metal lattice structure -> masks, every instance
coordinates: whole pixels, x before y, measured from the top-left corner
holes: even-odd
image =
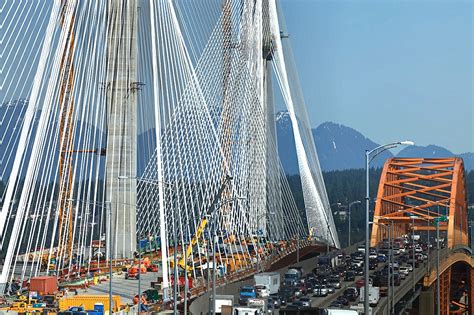
[[[458,303],[459,295],[458,281],[453,275],[455,270],[465,268],[471,274],[466,284],[472,289],[467,293],[471,302],[474,295],[472,278],[474,274],[474,260],[469,246],[467,200],[463,159],[456,157],[451,158],[396,158],[388,159],[383,168],[379,185],[374,214],[374,225],[372,229],[371,246],[375,246],[388,238],[387,229],[380,228],[379,224],[390,225],[393,232],[394,238],[423,231],[437,231],[436,225],[439,224],[439,232],[442,238],[447,240],[447,248],[442,250],[442,260],[439,272],[440,290],[440,314],[461,314],[469,311],[472,313],[474,306],[472,302],[466,304]],[[436,283],[438,276],[435,266],[431,266],[426,275],[423,284],[426,290],[432,290],[431,301],[426,304],[433,305],[436,300]],[[451,304],[458,306],[456,311],[450,311]]]

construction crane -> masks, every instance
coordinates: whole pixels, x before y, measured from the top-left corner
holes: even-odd
[[[201,221],[198,228],[197,228],[196,232],[188,246],[187,246],[185,254],[177,263],[178,266],[187,272],[191,270],[187,263],[188,260],[191,256],[193,247],[196,246],[206,227],[208,222],[208,217],[214,215],[214,208],[217,203],[221,198],[224,191],[233,178],[229,175],[227,175],[222,183],[220,188],[216,194],[210,206],[201,218]],[[171,267],[174,268],[174,263],[175,262],[171,261]]]
[[[59,131],[60,141],[59,164],[59,183],[58,214],[59,236],[57,256],[65,258],[69,256],[72,252],[73,240],[72,194],[73,186],[72,150],[73,144],[73,127],[74,101],[73,97],[74,83],[74,65],[73,60],[75,45],[74,23],[75,19],[75,15],[73,14],[69,25],[65,25],[65,16],[70,5],[68,0],[63,0],[60,19],[60,27],[68,27],[67,40],[67,46],[63,53],[60,66],[61,71],[59,104],[60,108]]]

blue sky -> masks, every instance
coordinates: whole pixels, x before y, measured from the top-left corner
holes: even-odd
[[[332,121],[355,128],[376,142],[383,143],[395,140],[410,139],[421,145],[435,144],[443,146],[457,153],[474,151],[474,121],[473,78],[474,50],[473,1],[355,1],[281,0],[308,109],[312,125],[316,126],[325,121]]]

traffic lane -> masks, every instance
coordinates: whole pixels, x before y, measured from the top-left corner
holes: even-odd
[[[400,286],[395,286],[394,299],[396,304],[398,299],[399,300],[406,294],[408,293],[413,286],[413,274],[415,274],[415,284],[419,282],[423,277],[427,273],[428,261],[425,261],[417,267],[411,272],[408,275],[402,282]],[[388,305],[388,297],[384,297],[380,301],[378,306],[376,307],[376,311],[380,311],[386,309]],[[430,252],[430,261],[429,259],[430,266],[435,266],[436,260],[436,250]]]
[[[238,282],[226,284],[225,286],[216,288],[216,295],[234,295],[234,302],[238,303],[240,287],[248,285],[252,286],[255,284],[253,276],[249,278]],[[209,310],[209,299],[211,292],[207,292],[194,300],[190,306],[190,312],[193,314],[198,314],[206,312]],[[311,272],[316,266],[316,257],[312,257],[307,259],[283,268],[273,271],[279,273],[281,278],[281,283],[283,283],[284,275],[290,266],[302,267],[305,273]]]

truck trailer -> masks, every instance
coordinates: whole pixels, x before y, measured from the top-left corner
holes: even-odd
[[[261,285],[262,285],[268,288],[269,292],[269,294],[277,294],[280,287],[280,274],[277,272],[264,272],[266,273],[261,273],[254,275],[254,279],[255,283],[256,286]]]

